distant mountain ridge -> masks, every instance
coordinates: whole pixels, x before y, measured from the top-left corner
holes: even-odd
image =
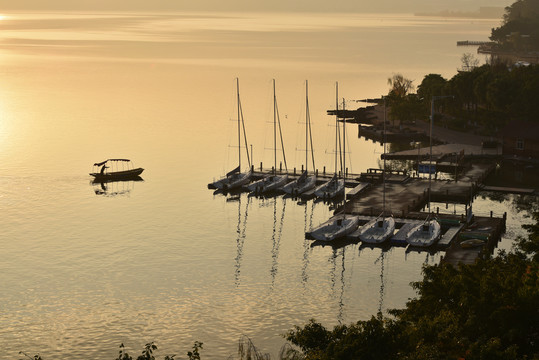
[[[505,7],[482,7],[477,11],[455,11],[445,10],[438,12],[423,12],[415,13],[416,16],[435,16],[446,17],[469,18],[473,18],[496,19],[502,19],[505,12]]]
[[[199,0],[195,2],[184,0],[161,0],[157,2],[150,2],[146,0],[98,0],[88,1],[54,0],[39,2],[32,0],[0,0],[0,7],[3,11],[10,10],[45,10],[49,11],[62,10],[82,11],[91,10],[146,11],[193,11],[197,10],[208,11],[281,11],[324,12],[362,12],[409,13],[451,11],[461,11],[465,12],[476,11],[481,7],[505,7],[512,4],[512,0],[410,0],[406,1],[396,0],[378,0],[374,2],[369,0],[336,0],[332,1],[320,0],[276,0],[264,2],[254,2],[250,0],[230,0],[225,2],[221,0]]]

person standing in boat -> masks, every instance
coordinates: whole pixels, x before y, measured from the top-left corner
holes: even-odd
[[[106,166],[106,162],[101,169],[100,172],[101,175],[105,175],[105,170],[110,167]]]

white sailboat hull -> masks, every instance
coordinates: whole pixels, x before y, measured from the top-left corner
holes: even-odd
[[[232,190],[240,187],[249,183],[252,173],[251,171],[247,171],[249,172],[236,173],[226,177],[214,182],[213,185],[216,189],[223,190]]]
[[[262,179],[252,183],[248,185],[248,189],[253,192],[259,193],[263,193],[277,190],[284,186],[288,179],[288,175],[269,175]]]
[[[361,241],[366,243],[373,244],[377,244],[382,243],[392,236],[394,232],[395,228],[395,221],[393,217],[379,217],[371,220],[361,227],[359,233],[359,237]]]
[[[343,193],[344,189],[344,179],[332,179],[327,182],[323,184],[316,188],[314,193],[318,197],[325,199],[331,199],[337,196],[338,194]]]
[[[316,240],[323,241],[332,241],[336,239],[341,238],[355,231],[359,224],[359,217],[350,215],[343,218],[335,219],[320,225],[319,227],[313,229],[310,233],[312,238]]]
[[[416,247],[427,247],[432,245],[440,238],[441,232],[441,227],[437,220],[429,220],[412,228],[406,235],[406,240],[409,245]]]
[[[304,179],[304,181],[299,182],[297,179],[283,186],[282,190],[286,193],[292,195],[299,195],[314,188],[316,184],[316,176],[312,175],[314,176],[309,176]]]

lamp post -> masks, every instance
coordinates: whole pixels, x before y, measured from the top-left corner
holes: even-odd
[[[418,149],[418,153],[417,168],[417,176],[419,179],[420,167],[420,156],[421,142],[417,141],[418,142],[411,142],[410,145]]]

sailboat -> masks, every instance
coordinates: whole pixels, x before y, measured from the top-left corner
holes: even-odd
[[[305,164],[305,169],[297,180],[295,180],[285,185],[282,189],[285,193],[292,195],[297,196],[315,187],[316,183],[316,175],[308,175],[309,146],[309,141],[310,139],[311,150],[311,154],[313,166],[313,172],[315,168],[314,153],[312,143],[312,136],[310,120],[310,115],[308,97],[308,81],[305,82],[306,88],[306,115],[305,138],[306,153]]]
[[[434,113],[434,102],[435,96],[431,100],[431,107],[430,130],[429,140],[430,146],[429,171],[428,207],[429,214],[424,222],[412,228],[406,235],[406,240],[409,245],[416,247],[429,247],[441,237],[441,227],[439,223],[436,219],[429,219],[431,212],[430,201],[432,169],[432,124]]]
[[[339,128],[339,121],[338,112],[339,108],[338,93],[338,83],[336,86],[337,99],[336,102],[336,126],[335,149],[335,172],[331,179],[315,188],[314,194],[318,197],[324,199],[332,199],[336,197],[339,193],[344,193],[344,189],[345,185],[344,179],[339,178],[337,175],[337,165],[338,161],[337,158],[338,150]]]
[[[409,245],[416,247],[428,247],[432,245],[440,238],[441,232],[441,227],[439,223],[436,219],[426,219],[424,222],[412,228],[406,235],[406,240]]]
[[[275,80],[273,80],[273,120],[274,142],[274,165],[272,173],[262,179],[248,185],[248,189],[252,192],[259,194],[271,192],[279,189],[286,184],[288,180],[288,174],[277,175],[277,130],[277,125],[278,125],[285,166],[286,169],[286,160],[284,150],[284,146],[280,124],[280,120],[279,118],[276,97],[275,84]]]
[[[340,179],[342,182],[342,193],[344,202],[342,209],[342,213],[334,217],[311,231],[309,236],[316,240],[329,242],[339,238],[341,238],[355,231],[359,225],[359,216],[346,215],[346,200],[344,183],[344,179]],[[343,148],[344,148],[341,166],[342,166],[341,171],[344,173],[346,166],[345,158],[346,150],[346,118],[344,118],[343,125]],[[338,108],[338,83],[336,84],[337,104],[337,110]]]
[[[395,219],[391,216],[386,216],[385,211],[386,185],[385,186],[386,171],[386,157],[384,157],[383,188],[383,211],[378,217],[371,220],[361,227],[359,231],[359,239],[363,242],[369,244],[379,244],[384,242],[393,235],[395,228]],[[384,98],[384,156],[386,152],[386,141],[385,137],[386,133],[386,104]]]
[[[252,170],[250,157],[247,144],[245,128],[239,90],[239,79],[236,77],[237,103],[237,126],[238,148],[238,166],[234,169],[228,172],[225,177],[218,180],[209,185],[208,187],[220,190],[228,191],[230,190],[239,188],[249,183],[252,175]],[[242,129],[246,154],[249,165],[249,170],[241,172],[241,162],[242,158],[241,154],[242,150]]]

